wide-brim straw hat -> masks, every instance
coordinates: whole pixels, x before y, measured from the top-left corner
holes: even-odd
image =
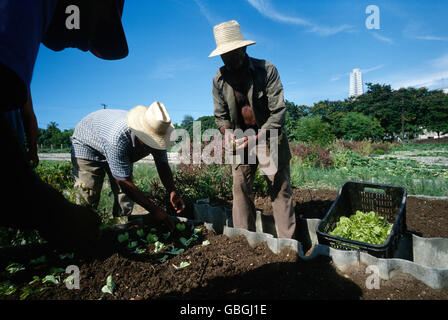
[[[158,150],[167,150],[172,144],[170,137],[172,133],[175,129],[171,122],[170,116],[162,102],[154,102],[149,108],[144,106],[137,106],[127,113],[127,122],[128,126],[131,130],[142,142],[148,146]]]
[[[224,54],[230,52],[239,48],[246,47],[257,43],[251,40],[244,40],[239,23],[234,20],[230,20],[232,21],[225,22],[215,26],[214,29],[214,34],[217,47],[208,57],[213,57]]]

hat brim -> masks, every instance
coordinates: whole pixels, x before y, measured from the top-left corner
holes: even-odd
[[[221,45],[214,50],[209,56],[209,58],[221,55],[232,51],[240,48],[245,47],[256,44],[256,42],[249,40],[244,40],[240,41],[235,41],[224,44]]]
[[[175,129],[173,125],[171,124],[167,131],[165,135],[162,136],[155,133],[149,125],[144,121],[147,108],[143,106],[139,106],[128,112],[127,117],[127,125],[131,130],[143,143],[152,148],[159,150],[167,150],[173,143],[170,138],[172,133]]]
[[[106,60],[116,60],[124,58],[129,54],[129,50],[124,29],[122,23],[122,16],[124,5],[124,0],[59,0],[53,16],[49,25],[43,37],[42,42],[46,47],[54,51],[59,51],[69,48],[76,48],[85,52],[89,51],[97,57]],[[77,29],[67,29],[66,24],[67,15],[65,10],[70,4],[79,7],[81,28]]]
[[[93,19],[91,29],[92,27],[92,33],[89,44],[89,49],[96,57],[106,60],[116,60],[124,58],[129,55],[129,51],[126,37],[122,23],[122,16],[124,5],[124,0],[112,0],[106,1],[93,1],[92,4]]]

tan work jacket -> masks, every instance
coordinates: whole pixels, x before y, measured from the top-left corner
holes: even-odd
[[[283,87],[276,67],[270,62],[249,57],[249,64],[250,72],[249,81],[248,100],[254,112],[257,127],[263,129],[278,129],[278,162],[279,168],[290,163],[291,156],[288,139],[284,127],[286,115],[286,109],[283,92]],[[227,126],[234,130],[240,128],[240,119],[241,115],[238,109],[233,89],[224,79],[222,75],[223,66],[217,72],[213,79],[213,91],[214,111],[215,121],[218,127]]]

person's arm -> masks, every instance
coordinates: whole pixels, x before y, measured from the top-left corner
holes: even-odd
[[[162,161],[155,157],[154,157],[157,170],[162,183],[167,191],[170,197],[170,201],[177,214],[181,213],[185,209],[185,205],[183,199],[179,196],[175,186],[172,172],[168,162]]]
[[[128,195],[131,200],[140,205],[148,211],[153,219],[158,222],[165,222],[170,230],[174,230],[174,222],[172,221],[167,213],[156,205],[149,199],[144,194],[133,182],[131,178],[125,179],[115,179],[117,183],[126,195]]]
[[[28,158],[33,168],[37,167],[39,162],[37,146],[38,128],[37,119],[34,112],[32,98],[30,93],[29,93],[27,101],[21,109],[21,115],[23,123],[26,139],[28,147]]]
[[[266,90],[268,101],[269,116],[258,132],[256,136],[247,136],[236,141],[237,145],[237,150],[247,148],[248,146],[255,145],[260,140],[269,138],[269,130],[281,130],[285,123],[286,117],[286,107],[284,99],[284,92],[278,71],[274,65],[269,64],[267,71]]]
[[[271,65],[268,68],[267,76],[266,91],[268,102],[269,116],[267,120],[262,126],[262,130],[278,129],[279,131],[284,126],[286,118],[286,107],[284,99],[284,93],[283,88],[278,71],[275,66]]]

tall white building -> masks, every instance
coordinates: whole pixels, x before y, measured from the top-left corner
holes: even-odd
[[[357,68],[353,70],[353,71],[350,75],[350,97],[356,97],[364,94],[363,81],[362,76],[362,72]]]

